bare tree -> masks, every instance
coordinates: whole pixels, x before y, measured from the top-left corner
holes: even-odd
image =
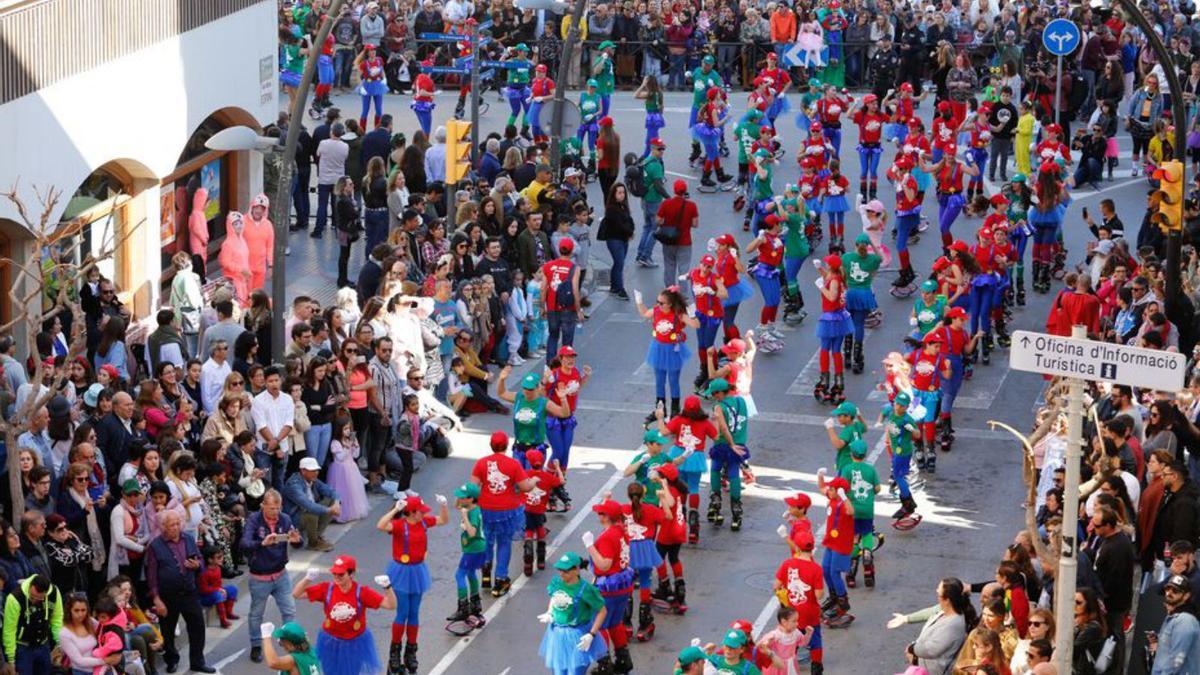
[[[87,274],[102,261],[112,259],[123,243],[144,223],[144,219],[103,241],[86,256],[79,256],[82,239],[78,227],[61,227],[51,220],[62,197],[61,190],[51,188],[41,191],[32,189],[41,212],[32,216],[16,185],[0,194],[16,211],[19,225],[27,229],[30,239],[23,243],[29,252],[21,261],[18,256],[0,257],[0,269],[9,269],[11,282],[7,292],[13,316],[0,324],[0,333],[23,333],[25,352],[30,355],[33,368],[28,380],[34,392],[25,398],[9,420],[0,415],[0,429],[8,449],[7,468],[12,512],[15,518],[25,509],[19,464],[18,437],[27,431],[34,412],[46,405],[63,388],[67,375],[67,368],[55,368],[49,373],[38,356],[36,338],[45,322],[55,317],[63,319],[63,331],[68,337],[67,363],[86,353],[87,335],[86,320],[77,291]],[[119,194],[114,198],[119,200],[125,195]],[[107,225],[112,226],[111,213]]]

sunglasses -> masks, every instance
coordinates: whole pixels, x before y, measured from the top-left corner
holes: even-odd
[[[1042,621],[1030,621],[1029,624],[1031,626],[1042,626],[1046,625],[1046,622]]]

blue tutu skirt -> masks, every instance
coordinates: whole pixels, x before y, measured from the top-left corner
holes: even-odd
[[[356,638],[346,640],[334,637],[323,630],[319,631],[316,639],[315,650],[324,675],[376,675],[383,672],[371,631],[367,629]]]
[[[931,423],[937,420],[939,402],[941,394],[939,390],[931,391],[913,390],[912,394],[914,403],[918,403],[924,408],[924,415],[915,421],[926,423]]]
[[[578,650],[576,646],[581,638],[590,629],[591,623],[580,627],[550,624],[545,631],[538,653],[547,668],[554,672],[566,671],[571,672],[586,668],[599,659],[608,654],[608,647],[603,637],[599,635],[595,636],[589,649],[585,652]]]
[[[884,123],[883,128],[882,137],[884,141],[900,140],[902,142],[907,138],[907,125],[899,123]]]
[[[481,569],[486,561],[486,552],[481,552],[472,553],[462,553],[459,560],[458,569],[466,571],[475,571]]]
[[[301,81],[301,74],[286,70],[280,72],[279,78],[282,85],[288,87],[297,88]]]
[[[802,132],[806,134],[808,133],[811,126],[811,120],[806,113],[804,108],[802,106],[794,117],[794,122],[797,128]]]
[[[852,333],[854,329],[849,314],[845,309],[831,312],[823,312],[817,324],[817,330],[816,334],[819,339],[829,339],[843,337]]]
[[[856,146],[856,151],[860,153],[874,154],[877,155],[882,153],[882,147],[877,143],[870,146],[866,146],[861,143]]]
[[[656,339],[652,339],[648,348],[645,360],[648,365],[657,370],[677,371],[681,370],[683,365],[691,358],[692,353],[686,342],[672,344],[660,342]]]
[[[318,83],[323,84],[329,84],[333,82],[334,76],[334,69],[332,57],[325,55],[319,55],[317,63],[318,79]]]
[[[822,207],[822,212],[827,213],[842,213],[849,210],[848,202],[845,195],[826,195]]]
[[[987,274],[978,274],[972,277],[970,284],[972,288],[985,288],[997,286],[997,279],[993,274],[989,273]]]
[[[702,473],[708,471],[707,455],[702,451],[693,452],[693,453],[678,466],[680,472]],[[677,458],[685,452],[684,448],[676,445],[668,449],[668,456],[672,459]]]
[[[821,202],[820,198],[813,197],[805,200],[806,209],[811,214],[820,214],[822,211]]]
[[[735,468],[750,460],[750,451],[748,447],[743,448],[746,452],[745,456],[737,454],[730,445],[723,443],[717,443],[712,446],[708,452],[714,468],[719,467],[724,467]]]
[[[775,119],[780,115],[789,112],[791,109],[790,103],[785,95],[778,95],[766,112],[766,116],[771,119]]]
[[[482,510],[482,517],[485,534],[494,532],[500,541],[512,538],[514,534],[523,530],[525,522],[524,506],[520,506],[506,511]]]
[[[361,96],[380,96],[387,93],[387,84],[382,80],[376,80],[374,81],[365,81],[361,82],[359,92]]]
[[[411,109],[417,112],[431,112],[437,105],[431,101],[426,101],[422,100],[420,101],[413,101],[410,105]]]
[[[716,127],[705,124],[696,124],[691,127],[692,137],[699,142],[704,143],[708,143],[715,142],[721,136],[722,132],[721,127]]]
[[[651,112],[646,113],[645,124],[645,128],[649,130],[657,130],[661,129],[665,126],[665,122],[661,112]]]
[[[848,288],[846,292],[846,306],[848,311],[874,311],[878,306],[876,299],[872,290],[868,288]]]
[[[757,416],[758,410],[753,395],[749,393],[743,392],[740,394],[747,405],[747,417],[752,418]]]
[[[911,173],[917,184],[918,192],[927,192],[932,183],[932,179],[930,174],[920,169],[914,168]]]
[[[727,288],[727,298],[722,301],[722,305],[727,308],[739,304],[748,298],[752,297],[754,292],[750,283],[745,279],[740,279],[735,285]]]
[[[662,559],[653,540],[646,539],[630,542],[630,556],[629,567],[634,570],[649,569],[655,568],[662,563]]]
[[[531,96],[530,87],[523,85],[519,87],[506,86],[504,92],[506,99],[510,101],[510,102],[514,100],[523,101]]]
[[[404,564],[394,560],[389,563],[386,572],[395,594],[423,594],[431,587],[431,577],[427,566],[424,562]]]

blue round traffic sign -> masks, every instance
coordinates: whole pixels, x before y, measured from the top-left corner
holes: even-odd
[[[1058,18],[1052,21],[1044,28],[1042,35],[1042,40],[1045,47],[1050,53],[1056,56],[1064,56],[1070,54],[1079,46],[1081,38],[1080,30],[1075,23],[1067,19]]]

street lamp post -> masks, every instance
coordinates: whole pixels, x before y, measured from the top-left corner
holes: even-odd
[[[561,160],[561,139],[565,115],[565,92],[572,56],[580,35],[579,25],[587,4],[587,0],[574,0],[571,11],[569,28],[562,47],[551,106],[550,144],[550,164],[555,176],[559,175]],[[518,0],[517,8],[524,9],[560,11],[566,9],[566,4],[558,0]]]

